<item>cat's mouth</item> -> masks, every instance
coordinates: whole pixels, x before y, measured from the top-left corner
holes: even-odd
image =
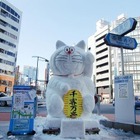
[[[73,73],[76,66],[74,63],[70,62],[68,63],[63,63],[63,66],[64,70],[69,71],[70,74]]]

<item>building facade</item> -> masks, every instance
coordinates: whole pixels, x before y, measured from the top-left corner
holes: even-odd
[[[96,90],[99,95],[101,95],[102,99],[107,99],[108,103],[109,102],[114,98],[114,77],[122,74],[121,59],[121,55],[120,48],[115,47],[111,46],[107,46],[104,41],[104,38],[107,33],[112,32],[113,32],[113,29],[127,19],[127,17],[123,14],[119,16],[118,16],[116,20],[110,23],[104,20],[99,20],[96,24],[96,31],[94,35],[90,37],[89,36],[88,44],[92,44],[93,49],[95,53],[94,56],[95,56],[94,71],[95,82],[96,86]],[[123,49],[124,65],[124,73],[127,74],[133,74],[133,78],[134,92],[135,95],[140,95],[140,46],[140,17],[136,17],[137,23],[136,29],[128,34],[126,35],[135,38],[138,44],[137,48],[133,50],[131,50]],[[90,40],[94,41],[94,43],[91,43]],[[94,39],[89,39],[92,37]]]
[[[16,64],[18,49],[19,38],[20,32],[21,20],[22,16],[22,12],[14,6],[7,1],[5,0],[0,0],[0,91],[7,92],[12,92],[13,89],[15,72]]]
[[[94,74],[96,89],[97,94],[101,96],[101,100],[106,99],[110,100],[111,96],[112,96],[111,93],[112,88],[111,79],[111,70],[110,72],[111,65],[110,52],[111,52],[109,47],[105,44],[104,39],[105,35],[109,32],[110,27],[108,22],[102,19],[96,23],[96,31],[94,35],[92,36],[94,39],[94,44],[93,42],[94,50],[95,61],[94,64]]]

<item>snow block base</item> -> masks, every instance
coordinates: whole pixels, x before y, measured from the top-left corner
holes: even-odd
[[[61,122],[61,135],[60,133],[61,137],[66,138],[85,138],[85,128],[84,121],[81,119],[63,119]]]

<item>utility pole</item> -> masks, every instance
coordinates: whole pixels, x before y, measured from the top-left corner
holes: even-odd
[[[38,77],[38,66],[39,60],[45,60],[43,61],[48,62],[50,61],[45,58],[40,56],[32,56],[33,58],[37,58],[37,62],[36,73],[35,86],[36,92],[37,94],[38,86],[38,80],[39,82]],[[37,99],[36,97],[36,104],[37,108],[36,106],[36,113],[38,109]]]
[[[37,58],[37,64],[36,71],[36,75],[35,86],[37,91],[38,76],[38,66],[39,60],[45,60],[43,61],[48,62],[50,61],[45,58],[40,56],[33,56],[31,57]]]
[[[37,87],[38,75],[38,66],[39,56],[33,56],[31,57],[36,57],[37,58],[37,62],[36,73],[35,86],[35,87],[37,91]]]

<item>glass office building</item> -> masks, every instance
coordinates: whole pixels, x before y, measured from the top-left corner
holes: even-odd
[[[12,92],[13,89],[15,72],[17,56],[18,51],[18,47],[20,31],[21,22],[22,12],[13,5],[8,2],[9,1],[4,0],[0,0],[0,91],[7,92]]]
[[[23,71],[24,76],[25,75],[30,79],[32,80],[30,81],[35,81],[36,79],[36,67],[29,66],[25,65],[27,66],[24,66]]]

